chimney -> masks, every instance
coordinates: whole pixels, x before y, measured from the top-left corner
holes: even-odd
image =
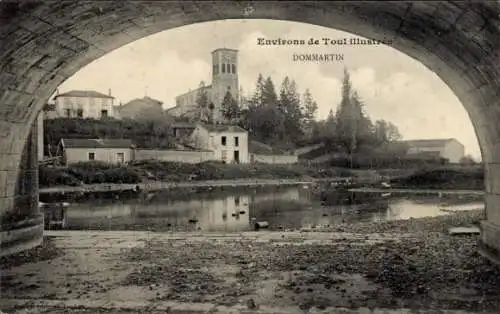
[[[111,89],[109,87],[108,91],[108,95],[111,96]]]

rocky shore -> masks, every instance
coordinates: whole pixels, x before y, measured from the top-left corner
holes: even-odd
[[[451,309],[496,312],[500,306],[500,269],[477,253],[478,235],[452,236],[446,232],[449,227],[477,224],[484,216],[483,212],[469,211],[438,217],[393,222],[344,224],[311,232],[257,232],[245,234],[165,233],[73,232],[59,236],[57,232],[51,233],[44,245],[32,253],[27,253],[2,260],[1,297],[8,300],[37,299],[48,304],[57,300],[65,304],[109,304],[112,299],[116,307],[125,306],[124,299],[134,303],[137,309],[143,304],[146,312],[155,312],[154,306],[167,302],[194,307],[204,305],[253,308],[293,308],[301,311],[314,308],[333,314],[333,307],[394,309],[407,308],[428,311]]]

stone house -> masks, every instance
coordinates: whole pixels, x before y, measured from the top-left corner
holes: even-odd
[[[432,139],[412,140],[400,141],[407,146],[407,154],[410,156],[434,156],[443,158],[447,159],[451,163],[457,163],[464,157],[465,153],[465,149],[464,145],[457,140],[453,138],[447,139]]]
[[[59,117],[70,118],[91,118],[98,119],[111,117],[116,118],[117,114],[114,104],[115,99],[111,94],[111,90],[109,90],[108,95],[96,91],[82,90],[73,90],[68,92],[57,94],[54,98],[54,110],[51,110],[50,118]],[[47,118],[50,117],[47,113]]]
[[[134,160],[134,150],[135,148],[131,140],[125,139],[61,139],[58,149],[58,156],[61,156],[62,163],[66,165],[79,162],[94,161],[99,161],[108,163],[121,164]]]
[[[233,125],[214,124],[214,125],[198,123],[189,138],[191,145],[195,148],[213,151],[213,159],[226,163],[249,163],[248,140],[248,132],[240,127]]]

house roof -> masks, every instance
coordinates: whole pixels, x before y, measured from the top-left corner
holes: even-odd
[[[440,147],[444,146],[447,142],[453,141],[457,141],[456,140],[452,138],[447,138],[449,139],[433,139],[413,140],[401,141],[401,143],[403,143],[411,147]]]
[[[173,128],[180,128],[193,129],[197,126],[195,124],[189,123],[185,123],[177,122],[179,123],[174,123],[170,126]]]
[[[180,97],[182,97],[188,94],[197,92],[202,89],[206,89],[204,90],[211,89],[212,87],[211,83],[210,85],[204,85],[206,86],[196,88],[184,93],[177,96],[176,95],[176,99]]]
[[[128,139],[61,139],[62,145],[66,148],[129,148],[133,146],[133,142]]]
[[[244,133],[248,132],[246,130],[236,125],[215,124],[209,124],[199,123],[200,126],[213,133],[230,132]]]
[[[54,99],[58,98],[59,97],[76,97],[95,98],[105,98],[114,99],[114,97],[96,91],[86,90],[71,90],[71,91],[59,94],[54,97]]]
[[[213,49],[212,53],[219,51],[230,51],[237,52],[239,51],[235,49],[225,48],[219,48],[214,50]]]
[[[161,107],[163,103],[160,101],[147,96],[145,96],[145,97],[132,100],[125,104],[119,107],[120,109],[137,106],[146,105],[151,105]]]

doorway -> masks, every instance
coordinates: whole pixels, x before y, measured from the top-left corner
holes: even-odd
[[[234,158],[233,158],[235,163],[239,164],[240,163],[239,156],[239,152],[240,151],[236,150],[234,152]]]

